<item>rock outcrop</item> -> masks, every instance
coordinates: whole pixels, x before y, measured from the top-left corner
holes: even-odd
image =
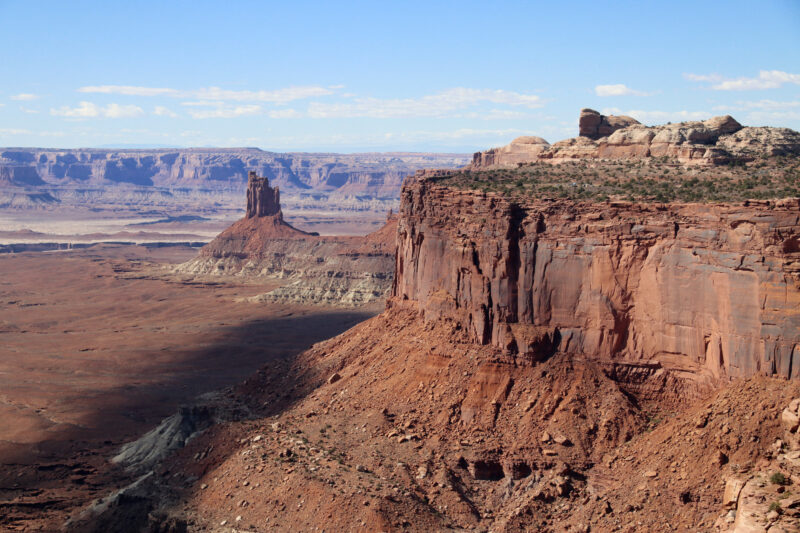
[[[629,116],[616,116],[612,115],[608,116],[602,115],[598,112],[592,109],[585,108],[581,110],[579,121],[579,136],[595,140],[607,136],[620,129],[635,125],[640,125],[640,122]]]
[[[543,360],[557,351],[620,365],[618,372],[642,377],[667,371],[704,384],[727,378],[763,374],[797,378],[800,371],[800,200],[728,205],[593,203],[530,200],[522,205],[493,194],[457,190],[436,185],[435,179],[408,180],[402,194],[394,299],[412,301],[428,321],[444,320],[454,324],[472,342],[495,346],[524,360]]]
[[[282,216],[280,205],[280,201],[279,188],[270,188],[268,178],[258,177],[256,171],[249,171],[248,176],[246,218],[260,217],[265,216]]]
[[[731,116],[714,117],[702,122],[696,121],[646,127],[630,117],[620,116],[604,116],[591,109],[583,109],[579,121],[579,136],[549,145],[541,138],[534,149],[522,150],[513,142],[508,146],[474,154],[470,168],[512,167],[520,164],[541,161],[555,163],[579,159],[637,159],[661,157],[673,158],[683,164],[712,165],[751,161],[758,158],[786,155],[800,155],[800,133],[786,128],[744,127]]]
[[[514,165],[534,160],[549,148],[550,144],[544,139],[540,137],[528,136],[515,138],[507,147],[495,148],[482,152],[478,152],[474,154],[472,166],[476,168],[490,167],[497,165]]]

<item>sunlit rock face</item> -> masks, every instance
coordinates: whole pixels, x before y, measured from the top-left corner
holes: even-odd
[[[402,192],[394,298],[415,303],[426,320],[449,320],[473,342],[492,345],[520,357],[537,360],[559,351],[585,358],[632,365],[647,373],[671,370],[699,382],[763,374],[794,378],[800,376],[800,206],[798,199],[733,205],[598,203],[535,200],[520,203],[492,194],[447,188],[425,179],[409,180]]]

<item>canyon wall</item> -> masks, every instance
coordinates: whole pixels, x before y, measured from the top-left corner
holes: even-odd
[[[633,372],[651,372],[662,368],[708,382],[725,378],[761,374],[800,377],[800,199],[732,205],[597,203],[534,200],[521,204],[493,194],[444,187],[425,177],[408,180],[402,192],[393,301],[411,300],[427,320],[447,320],[473,342],[491,345],[523,359],[541,360],[559,351],[582,357],[619,363]]]
[[[309,153],[273,153],[254,148],[234,148],[134,150],[8,148],[0,148],[0,186],[4,179],[13,178],[17,185],[69,185],[76,186],[126,184],[165,187],[214,187],[246,184],[248,171],[254,171],[286,189],[368,194],[380,197],[396,197],[405,176],[425,167],[454,168],[467,164],[469,157],[461,154],[391,153],[339,154]]]

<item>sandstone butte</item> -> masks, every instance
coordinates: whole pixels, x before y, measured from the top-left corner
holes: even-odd
[[[299,303],[321,303],[349,307],[383,301],[391,287],[397,216],[390,215],[382,228],[365,237],[353,237],[321,236],[299,230],[284,221],[280,203],[279,187],[270,187],[269,180],[250,170],[248,178],[246,217],[236,222],[201,249],[198,257],[175,268],[175,272],[183,275],[223,277],[228,276],[251,279],[279,279],[287,282],[282,286],[253,299],[257,301],[273,301]]]

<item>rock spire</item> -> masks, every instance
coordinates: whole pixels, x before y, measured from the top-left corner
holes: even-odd
[[[249,171],[248,176],[247,205],[246,218],[262,217],[267,216],[282,216],[280,203],[279,187],[271,188],[267,177],[259,177],[255,171]]]

